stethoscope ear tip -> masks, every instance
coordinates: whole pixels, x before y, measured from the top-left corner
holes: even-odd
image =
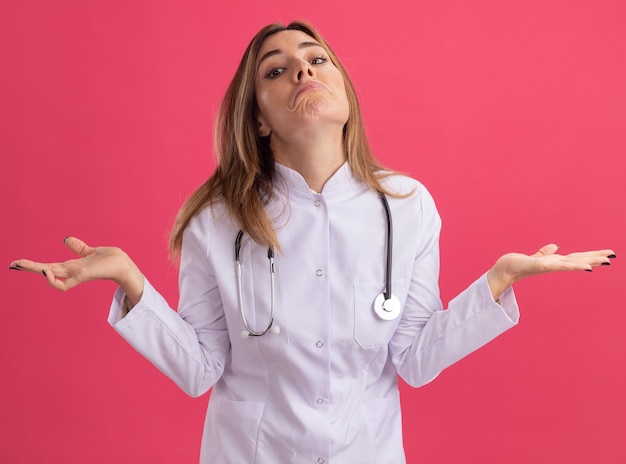
[[[247,338],[250,337],[250,333],[246,330],[243,330],[241,333],[241,337],[243,338]]]
[[[274,334],[280,334],[280,327],[278,325],[274,325],[270,330],[271,333]]]

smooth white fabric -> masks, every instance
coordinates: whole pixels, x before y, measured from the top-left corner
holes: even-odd
[[[393,292],[403,304],[403,313],[395,321],[382,321],[373,312],[373,300],[384,288],[386,228],[384,209],[377,194],[355,180],[347,163],[326,184],[321,194],[313,194],[300,174],[278,164],[276,193],[268,208],[275,220],[282,251],[276,254],[276,320],[281,334],[242,339],[243,324],[239,313],[233,243],[238,230],[219,204],[200,213],[185,230],[181,262],[179,313],[173,311],[147,280],[141,301],[122,319],[123,292],[116,292],[109,317],[110,324],[130,343],[191,396],[201,395],[213,387],[206,418],[200,459],[202,463],[255,463],[396,464],[404,462],[397,375],[416,387],[431,381],[439,372],[517,323],[519,311],[511,288],[500,297],[500,306],[493,301],[484,275],[442,310],[438,289],[440,220],[432,198],[419,182],[400,176],[390,176],[385,183],[393,191],[413,194],[405,199],[389,198],[393,221]],[[244,236],[242,250],[244,301],[247,317],[254,329],[265,329],[269,316],[270,283],[267,250]]]

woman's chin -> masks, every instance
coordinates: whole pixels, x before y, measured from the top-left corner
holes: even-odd
[[[349,110],[346,108],[339,108],[334,102],[330,102],[324,98],[310,98],[300,104],[296,111],[306,120],[313,122],[318,122],[325,123],[334,122],[344,123],[347,122]]]

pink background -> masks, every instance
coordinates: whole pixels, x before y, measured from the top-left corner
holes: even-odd
[[[177,302],[176,268],[167,261],[166,234],[182,201],[208,176],[214,164],[211,121],[248,40],[265,23],[304,18],[317,25],[346,65],[358,88],[372,144],[383,163],[421,179],[433,193],[443,218],[441,290],[447,302],[507,251],[533,252],[547,242],[558,242],[563,252],[610,247],[625,255],[626,53],[626,3],[620,0],[442,1],[322,1],[300,6],[291,1],[258,2],[231,0],[218,7],[207,1],[4,1],[0,13],[0,136],[3,166],[0,170],[2,219],[0,257],[5,266],[18,257],[57,261],[71,256],[61,243],[64,235],[76,235],[93,244],[113,244],[124,247],[173,305]],[[515,286],[523,316],[519,326],[444,373],[433,383],[416,391],[402,385],[408,463],[615,463],[626,459],[625,284],[624,257],[590,273],[534,277]],[[0,353],[0,463],[196,463],[207,397],[189,399],[112,331],[105,319],[114,285],[96,282],[64,294],[49,288],[41,277],[7,270],[0,284],[4,297]]]

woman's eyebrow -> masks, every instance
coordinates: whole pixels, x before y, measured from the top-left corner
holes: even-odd
[[[278,55],[283,53],[283,49],[274,49],[269,51],[262,55],[258,62],[257,68],[260,67],[261,63],[266,59],[272,56]],[[301,42],[298,46],[299,49],[302,49],[311,47],[315,47],[315,46],[324,48],[317,42],[308,41],[306,42]]]

